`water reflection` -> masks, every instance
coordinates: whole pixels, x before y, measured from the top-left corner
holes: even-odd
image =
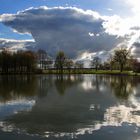
[[[5,102],[18,98],[27,97],[31,97],[35,95],[36,93],[37,95],[36,90],[36,88],[37,82],[35,77],[33,76],[1,76],[0,79],[0,102]]]
[[[98,133],[103,129],[107,130],[111,127],[115,127],[117,129],[123,129],[124,124],[128,126],[133,124],[133,130],[137,133],[139,132],[140,122],[140,95],[139,91],[140,87],[140,79],[135,77],[104,76],[94,75],[72,75],[56,76],[50,75],[52,76],[38,76],[24,77],[18,76],[12,77],[0,77],[0,114],[6,114],[1,119],[0,127],[3,131],[6,128],[10,128],[11,131],[18,129],[18,130],[26,132],[30,134],[38,134],[42,136],[53,136],[60,137],[67,136],[76,137],[80,135],[92,134],[96,131],[100,131]],[[9,108],[17,113],[8,113],[5,111]],[[6,129],[7,131],[10,129]]]
[[[58,93],[61,95],[64,95],[67,89],[68,89],[74,85],[78,83],[76,82],[79,82],[83,80],[80,78],[76,78],[79,76],[64,75],[66,76],[62,75],[57,75],[55,81],[54,79],[54,83]]]
[[[131,77],[127,78],[129,77],[113,77],[112,79],[111,77],[109,83],[111,88],[116,96],[117,97],[121,99],[128,99],[130,94],[134,93],[133,92],[133,89],[138,85],[136,85],[137,83],[135,82],[135,80]],[[134,81],[135,84],[132,84]]]

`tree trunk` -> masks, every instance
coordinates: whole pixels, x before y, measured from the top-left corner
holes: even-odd
[[[121,64],[120,67],[120,72],[124,71],[123,70],[123,64]]]

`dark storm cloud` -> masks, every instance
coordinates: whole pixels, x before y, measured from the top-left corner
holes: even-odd
[[[102,51],[103,50],[108,51],[115,47],[121,40],[120,38],[116,38],[116,36],[110,35],[107,33],[105,33],[105,30],[102,25],[104,21],[104,19],[97,13],[93,11],[85,11],[81,9],[70,7],[65,7],[67,8],[61,7],[48,8],[46,7],[41,7],[37,8],[30,8],[26,10],[18,12],[17,14],[6,14],[1,16],[1,21],[6,25],[10,27],[20,33],[30,33],[33,37],[35,41],[37,48],[41,48],[46,50],[49,54],[54,55],[55,55],[57,51],[62,50],[68,55],[68,56],[73,57],[77,56],[79,53],[87,51],[94,52]],[[91,36],[91,34],[95,34],[95,36]]]
[[[132,46],[132,53],[134,57],[139,58],[140,61],[140,42],[135,42]]]

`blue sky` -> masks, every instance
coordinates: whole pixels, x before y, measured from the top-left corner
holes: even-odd
[[[112,13],[118,13],[125,14],[120,12],[123,10],[124,11],[126,7],[124,4],[119,2],[119,0],[1,0],[0,3],[0,14],[5,13],[16,13],[18,11],[29,8],[30,7],[38,7],[44,5],[46,5],[50,7],[59,6],[75,6],[79,8],[86,9],[91,9],[99,12],[103,14],[110,14],[110,11],[107,10],[108,8],[113,9]]]
[[[51,6],[49,7],[58,6],[74,6],[79,7],[85,9],[92,9],[100,11],[104,11],[106,6],[107,8],[111,3],[106,2],[106,0],[102,0],[101,2],[98,0],[1,0],[0,10],[0,14],[5,13],[15,13],[20,10],[26,9],[30,7],[36,7],[44,5]]]
[[[46,5],[50,7],[59,6],[75,6],[79,8],[86,9],[91,9],[99,12],[103,14],[111,14],[110,11],[107,10],[108,8],[113,9],[112,14],[114,13],[118,14],[117,13],[125,14],[120,12],[123,10],[124,11],[128,10],[126,9],[127,7],[123,4],[125,3],[115,2],[113,1],[115,0],[1,0],[0,9],[0,14],[7,13],[16,13],[18,11],[26,9],[30,7],[38,7],[44,5]]]

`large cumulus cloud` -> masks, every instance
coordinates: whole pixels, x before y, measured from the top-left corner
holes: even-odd
[[[83,52],[90,52],[109,51],[122,41],[122,38],[116,38],[116,35],[113,34],[109,34],[106,30],[103,25],[106,19],[102,16],[100,16],[97,12],[91,11],[90,10],[84,11],[84,10],[72,7],[56,7],[52,8],[44,7],[40,7],[38,8],[30,8],[23,11],[21,11],[16,14],[7,14],[1,15],[1,21],[6,25],[10,27],[20,33],[28,33],[32,35],[34,39],[36,44],[36,48],[41,48],[46,50],[49,54],[54,55],[58,52],[56,51],[63,50],[69,57],[74,57],[78,55]]]

